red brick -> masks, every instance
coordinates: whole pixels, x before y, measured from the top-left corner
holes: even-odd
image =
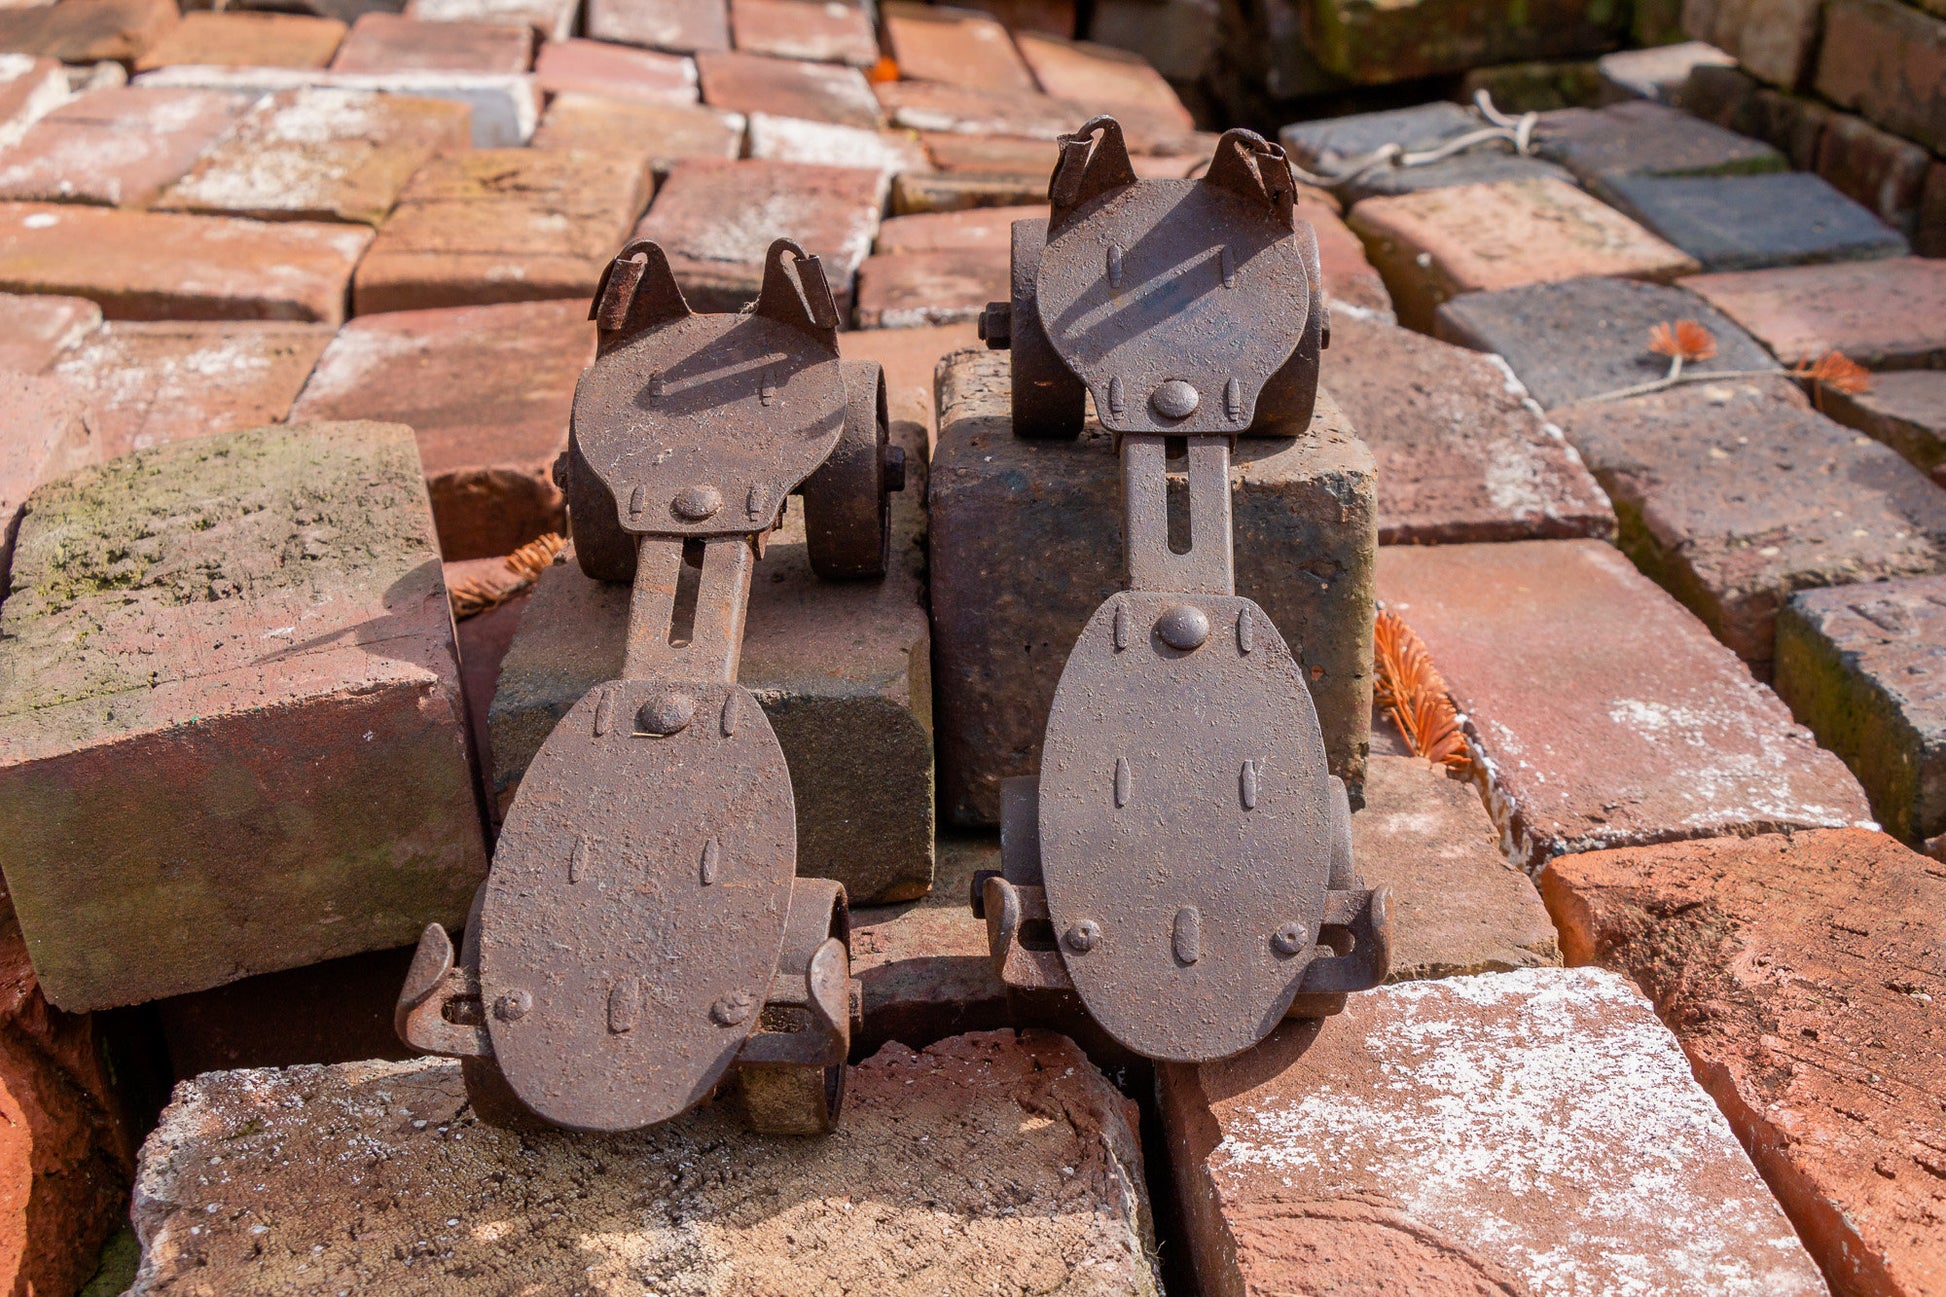
[[[893,217],[881,222],[875,246],[877,253],[924,252],[958,249],[998,250],[1004,258],[1010,250],[1012,224],[1015,220],[1045,218],[1047,210],[1045,204],[1037,206],[993,207]]]
[[[1816,81],[1817,92],[1842,107],[1854,109],[1890,131],[1936,151],[1946,151],[1946,102],[1937,91],[1946,77],[1946,21],[1892,0],[1834,0],[1826,7]]]
[[[462,22],[528,26],[539,41],[560,41],[572,35],[580,7],[577,0],[408,0],[403,13],[409,18],[440,22]]]
[[[1622,51],[1601,56],[1595,61],[1607,93],[1684,107],[1683,92],[1690,75],[1697,67],[1735,67],[1735,57],[1701,39]]]
[[[459,923],[486,865],[451,629],[410,429],[389,424],[284,426],[208,437],[124,456],[37,489],[20,530],[14,562],[17,590],[0,610],[0,814],[11,827],[8,886],[48,1001],[73,1011],[136,1003],[339,956],[408,943],[427,921]]]
[[[45,371],[62,353],[80,342],[102,324],[102,312],[94,303],[83,298],[36,295],[0,294],[0,370],[37,375]]]
[[[1313,204],[1299,207],[1299,216],[1311,224],[1317,239],[1322,273],[1328,298],[1334,303],[1370,312],[1382,320],[1395,319],[1392,300],[1383,278],[1367,257],[1364,245],[1356,233],[1329,207]]]
[[[292,13],[234,11],[195,11],[184,14],[180,23],[136,60],[136,72],[177,64],[305,68],[325,68],[347,32],[346,24],[335,19]]]
[[[882,180],[877,171],[756,160],[724,161],[693,159],[675,165],[634,235],[661,243],[692,306],[699,310],[738,310],[754,299],[761,282],[764,255],[773,239],[787,234],[819,258],[842,311],[848,309],[856,270],[869,251],[880,213]]]
[[[1198,1293],[1530,1294],[1708,1293],[1715,1297],[1824,1297],[1818,1271],[1650,1005],[1623,979],[1600,969],[1530,969],[1391,986],[1355,996],[1336,1018],[1286,1021],[1258,1048],[1225,1062],[1159,1067],[1161,1114]]]
[[[482,775],[482,799],[496,833],[501,821],[500,809],[486,783],[494,766],[489,727],[491,705],[502,666],[532,595],[531,587],[492,608],[455,621],[460,660],[461,684],[466,701],[469,723]],[[469,578],[484,578],[496,586],[505,581],[510,571],[504,558],[458,560],[443,564],[448,591]],[[347,1059],[370,1055],[346,1055]]]
[[[17,143],[35,121],[70,98],[67,74],[61,64],[55,60],[19,54],[0,53],[0,147]]]
[[[576,93],[613,100],[656,105],[694,105],[698,99],[698,78],[692,59],[599,41],[575,39],[544,44],[535,63],[536,81],[549,95]]]
[[[443,553],[449,559],[498,558],[547,531],[563,531],[561,498],[550,473],[553,458],[564,448],[575,383],[593,358],[594,334],[584,299],[364,315],[348,324],[326,351],[293,411],[295,421],[366,418],[407,424],[414,428]]]
[[[1031,138],[1010,136],[921,131],[921,138],[938,169],[949,172],[994,173],[1049,177],[1058,159],[1058,147],[1052,138]]]
[[[1172,124],[1185,134],[1194,130],[1194,119],[1165,79],[1141,57],[1101,44],[1023,33],[1017,42],[1041,89],[1051,96],[1096,106],[1096,111],[1119,116],[1138,114],[1145,120]]]
[[[1003,24],[977,11],[898,0],[887,0],[882,9],[889,50],[903,78],[964,86],[997,93],[1034,91],[1035,81]]]
[[[922,424],[928,432],[928,457],[937,437],[934,397],[935,371],[944,358],[955,351],[980,346],[973,323],[963,323],[931,327],[907,329],[850,330],[839,333],[840,354],[846,360],[871,360],[884,368],[893,419],[910,418]]]
[[[1074,0],[962,0],[962,7],[988,14],[998,19],[1012,32],[1034,32],[1063,37],[1073,36],[1078,28]]]
[[[367,12],[357,19],[331,62],[332,71],[366,74],[384,74],[399,71],[469,71],[485,73],[523,73],[529,71],[533,56],[533,34],[529,27],[467,22],[431,22],[384,12]]]
[[[923,147],[911,132],[870,129],[752,112],[749,117],[746,154],[749,158],[876,170],[887,178],[912,171],[929,172],[932,166]]]
[[[1464,350],[1391,325],[1337,312],[1326,363],[1332,391],[1372,451],[1378,466],[1378,519],[1380,544],[1443,544],[1562,537],[1610,537],[1616,520],[1601,489],[1499,358]]]
[[[0,370],[0,470],[0,599],[6,599],[15,532],[29,494],[40,485],[101,458],[89,432],[84,404],[58,380]]]
[[[469,112],[463,105],[437,100],[321,89],[302,89],[279,93],[256,105],[153,204],[156,209],[277,219],[337,220],[375,225],[383,221],[414,171],[440,150],[464,147],[469,136]]]
[[[334,330],[325,324],[201,322],[118,322],[105,326],[56,362],[51,372],[87,402],[90,426],[103,459],[184,439],[259,426],[284,419]]]
[[[1753,680],[1741,661],[1616,550],[1597,541],[1534,541],[1490,545],[1382,547],[1378,557],[1378,595],[1423,639],[1488,762],[1489,803],[1513,857],[1534,869],[1560,853],[1727,834],[1749,835],[1793,827],[1843,827],[1871,820],[1862,790],[1836,757],[1818,748],[1773,694]]]
[[[657,175],[666,174],[677,161],[693,157],[731,159],[739,155],[746,125],[743,116],[697,105],[632,103],[569,91],[554,96],[532,140],[532,147],[607,151],[611,157],[625,146]]]
[[[90,92],[51,112],[27,130],[20,143],[0,154],[0,199],[91,202],[113,206],[143,206],[177,178],[252,105],[250,97],[211,91],[117,87]]]
[[[976,320],[990,301],[1006,299],[1009,292],[1009,254],[1001,249],[948,248],[943,250],[890,253],[871,256],[860,266],[856,294],[856,324],[860,329],[917,327]]]
[[[602,271],[648,199],[648,175],[641,166],[619,165],[605,153],[558,149],[465,150],[435,158],[416,173],[356,272],[353,293],[355,314],[553,298],[589,299]]]
[[[941,173],[908,171],[893,177],[889,208],[898,216],[951,213],[1046,203],[1047,178],[1030,174]]]
[[[1682,26],[1686,34],[1731,53],[1742,67],[1764,81],[1788,90],[1800,88],[1812,73],[1811,61],[1818,41],[1821,0],[1686,0],[1682,7]]]
[[[0,291],[67,294],[92,299],[113,319],[281,319],[335,323],[343,318],[346,288],[353,268],[373,235],[364,227],[297,222],[268,223],[178,214],[104,210],[72,205],[0,204]]]
[[[1635,978],[1679,1039],[1695,1074],[1716,1100],[1840,1297],[1919,1297],[1946,1288],[1946,1190],[1942,1186],[1938,1096],[1946,1090],[1946,1040],[1937,1005],[1946,995],[1946,969],[1934,919],[1946,905],[1946,881],[1926,860],[1878,833],[1838,831],[1688,843],[1565,857],[1549,865],[1540,882],[1571,962],[1601,964]]]
[[[1695,261],[1593,198],[1558,180],[1533,180],[1464,185],[1368,199],[1355,205],[1348,218],[1386,282],[1401,323],[1429,333],[1438,304],[1462,293],[1598,275],[1614,275],[1665,282],[1698,269]]]
[[[873,129],[880,125],[880,112],[870,86],[857,68],[774,58],[738,52],[703,51],[696,56],[703,101],[712,106],[748,114],[759,113]]]
[[[726,0],[587,0],[586,35],[597,39],[681,53],[728,50],[730,43]]]
[[[902,81],[876,84],[872,88],[885,115],[894,125],[924,132],[1023,137],[1049,141],[1078,128],[1092,116],[1085,106],[1030,92],[996,93],[977,88],[932,82]]]
[[[867,8],[840,0],[730,0],[730,17],[736,48],[749,53],[847,64],[867,69],[877,63],[881,53]]]
[[[0,10],[0,49],[18,51],[76,64],[110,61],[133,63],[151,46],[168,35],[180,19],[176,0],[64,0],[60,3]]]
[[[1847,426],[1863,432],[1894,449],[1941,486],[1946,487],[1946,371],[1927,369],[1876,374],[1868,391],[1855,395],[1823,389],[1820,399],[1824,412]]]
[[[1860,117],[1834,113],[1819,136],[1814,168],[1821,177],[1908,236],[1915,231],[1931,157],[1924,148],[1874,127]]]
[[[1698,293],[1745,328],[1786,365],[1815,360],[1833,349],[1872,369],[1926,368],[1946,365],[1946,261],[1921,258],[1898,259],[1703,275],[1686,280],[1683,286]]]
[[[1928,257],[1946,257],[1946,162],[1935,161],[1929,166],[1913,234],[1913,248],[1918,255]]]

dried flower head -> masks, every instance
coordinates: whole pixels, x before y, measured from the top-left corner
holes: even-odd
[[[1379,612],[1375,626],[1375,689],[1378,703],[1387,710],[1411,751],[1416,755],[1462,772],[1472,768],[1467,744],[1446,687],[1422,641],[1390,610]]]
[[[1708,360],[1717,354],[1716,342],[1710,331],[1698,321],[1690,319],[1656,323],[1650,330],[1649,350],[1656,354],[1689,362]]]
[[[1869,371],[1842,353],[1834,350],[1826,353],[1814,361],[1800,362],[1792,371],[1793,376],[1819,384],[1847,394],[1858,394],[1869,390],[1872,384],[1872,377]]]
[[[449,600],[455,620],[463,620],[498,607],[532,586],[545,568],[552,565],[565,549],[566,541],[559,534],[547,533],[502,559],[504,574],[490,572],[469,577],[449,587]]]
[[[874,83],[890,83],[900,79],[900,70],[895,60],[890,55],[881,57],[867,73],[867,79]]]

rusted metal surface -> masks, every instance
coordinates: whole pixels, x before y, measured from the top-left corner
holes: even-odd
[[[816,571],[831,577],[880,576],[886,568],[887,492],[901,486],[898,461],[888,455],[884,383],[878,367],[837,360],[834,307],[818,261],[779,239],[755,311],[723,316],[692,315],[654,243],[633,244],[607,270],[593,307],[601,344],[578,389],[569,451],[559,465],[578,553],[589,576],[633,581],[623,678],[598,685],[560,721],[530,765],[502,832],[459,957],[438,925],[426,929],[396,1010],[399,1034],[418,1049],[463,1057],[470,1098],[487,1121],[615,1132],[666,1121],[708,1097],[736,1070],[749,1123],[767,1133],[823,1134],[836,1123],[857,992],[849,974],[847,900],[836,882],[795,879],[795,815],[788,767],[760,704],[736,682],[753,566],[791,491],[803,487]]]

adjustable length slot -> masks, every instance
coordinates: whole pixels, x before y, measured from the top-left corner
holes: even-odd
[[[734,682],[737,676],[755,556],[752,538],[740,535],[705,539],[645,536],[639,542],[623,673],[624,678]]]
[[[1171,548],[1167,471],[1167,437],[1159,434],[1129,434],[1122,437],[1121,458],[1128,588],[1133,591],[1234,594],[1228,437],[1222,436],[1190,436],[1187,441],[1189,526],[1187,551],[1178,553]]]

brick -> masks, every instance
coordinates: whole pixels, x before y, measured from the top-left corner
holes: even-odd
[[[1,613],[0,812],[16,828],[8,856],[8,886],[48,1001],[73,1011],[137,1003],[329,958],[408,943],[427,921],[459,922],[486,867],[450,623],[410,430],[396,425],[316,424],[216,435],[121,457],[36,490],[17,539],[12,592]]]
[[[214,1074],[184,1085],[143,1151],[136,1210],[145,1263],[131,1297],[172,1290],[217,1292],[255,1285],[577,1290],[602,1287],[892,1293],[936,1288],[1054,1292],[1087,1297],[1158,1292],[1146,1250],[1153,1248],[1135,1110],[1065,1037],[1032,1032],[961,1035],[918,1053],[893,1045],[848,1072],[843,1120],[829,1137],[793,1140],[752,1138],[728,1101],[630,1136],[531,1137],[483,1126],[465,1102],[458,1062],[444,1059]]]
[[[1037,206],[993,207],[892,217],[881,222],[875,244],[877,253],[929,252],[953,249],[998,250],[1004,258],[1010,251],[1012,223],[1016,220],[1046,217],[1045,203]]]
[[[1536,125],[1536,141],[1541,154],[1561,164],[1595,192],[1606,198],[1610,182],[1621,176],[1663,176],[1744,175],[1787,170],[1787,160],[1774,148],[1676,109],[1640,100],[1597,109],[1573,108],[1544,114]]]
[[[1092,116],[1084,106],[1034,93],[997,93],[971,87],[932,82],[902,81],[875,84],[872,89],[885,116],[893,125],[922,132],[1007,136],[1052,141],[1084,124]],[[1140,140],[1130,140],[1131,148],[1139,148]]]
[[[1946,152],[1946,104],[1936,91],[1946,73],[1946,21],[1892,0],[1832,0],[1825,12],[1816,79],[1817,92],[1839,106],[1861,112],[1879,126],[1938,152]]]
[[[933,251],[883,253],[867,258],[858,273],[855,319],[858,328],[906,328],[977,320],[987,303],[1009,297],[1009,257],[1006,251],[953,248]]]
[[[989,174],[1010,174],[1049,177],[1058,159],[1058,146],[1052,138],[1031,138],[1010,136],[921,131],[921,137],[936,167],[943,171]]]
[[[93,302],[77,297],[0,294],[0,371],[33,374],[44,373],[60,354],[82,341],[101,325],[102,312]]]
[[[852,67],[772,58],[739,52],[705,51],[696,55],[703,101],[716,107],[748,114],[760,113],[872,129],[880,125],[879,107],[861,71]]]
[[[1615,517],[1601,489],[1498,358],[1461,349],[1382,322],[1362,320],[1341,311],[1333,319],[1333,345],[1326,360],[1333,393],[1370,448],[1378,469],[1378,535],[1380,544],[1427,544],[1614,535]]]
[[[888,178],[906,171],[930,171],[930,162],[923,147],[911,132],[871,129],[753,112],[748,119],[747,154],[749,158],[875,170]]]
[[[1679,107],[1686,107],[1684,90],[1692,72],[1699,67],[1735,67],[1734,56],[1705,42],[1693,40],[1647,48],[1622,50],[1603,55],[1595,63],[1609,92]]]
[[[823,3],[818,0],[730,0],[730,21],[736,49],[755,54],[846,64],[867,69],[878,63],[880,52],[872,19],[866,7],[845,3]]]
[[[484,23],[499,25],[521,25],[530,27],[539,41],[561,41],[572,35],[580,7],[576,0],[408,0],[404,8],[405,17],[427,21]]]
[[[1039,202],[1045,210],[1047,177],[1033,174],[942,173],[904,172],[893,177],[890,193],[890,207],[895,215],[904,216],[1026,206]]]
[[[1391,9],[1344,0],[1310,0],[1296,7],[1304,24],[1303,36],[1317,64],[1326,72],[1366,86],[1463,71],[1474,67],[1536,59],[1560,59],[1603,52],[1618,45],[1628,25],[1626,12],[1571,0],[1551,0],[1544,4],[1447,4],[1436,8]]]
[[[1006,989],[993,969],[984,920],[975,918],[968,903],[975,870],[1001,868],[998,840],[986,836],[954,835],[939,839],[933,889],[923,898],[899,904],[855,907],[851,911],[852,976],[860,981],[863,997],[862,1035],[853,1037],[854,1052],[868,1056],[890,1041],[917,1050],[962,1032],[1006,1029],[1014,1024]]]
[[[17,144],[34,122],[66,101],[70,96],[66,71],[56,60],[0,52],[0,148]]]
[[[581,38],[548,43],[542,47],[535,64],[536,81],[551,96],[574,93],[633,103],[688,106],[697,104],[699,94],[696,66],[690,58]]]
[[[1821,398],[1823,411],[1839,422],[1863,432],[1888,445],[1942,486],[1946,486],[1946,372],[1935,370],[1911,370],[1875,375],[1868,391],[1854,395],[1823,388]]]
[[[1913,234],[1914,249],[1919,255],[1929,257],[1946,257],[1946,162],[1934,162],[1929,166]]]
[[[1096,0],[1087,30],[1092,41],[1131,52],[1151,64],[1162,76],[1176,82],[1195,83],[1214,68],[1217,55],[1218,6],[1210,0]],[[1051,33],[1063,37],[1072,31]]]
[[[1800,172],[1770,174],[1686,177],[1616,176],[1607,181],[1605,196],[1622,211],[1711,271],[1749,270],[1767,267],[1905,256],[1910,251],[1904,236],[1820,177]]]
[[[931,569],[942,819],[964,827],[998,823],[1000,780],[1036,772],[1047,715],[1066,658],[1088,619],[1103,600],[1124,587],[1119,466],[1112,437],[1091,420],[1075,442],[1026,441],[1013,436],[1010,421],[1010,371],[1008,354],[974,350],[947,357],[938,371],[939,442],[933,458]],[[1336,403],[1321,392],[1309,435],[1298,439],[1247,439],[1240,444],[1231,472],[1237,592],[1258,601],[1308,673],[1332,771],[1357,786],[1369,742],[1373,555],[1376,549],[1374,459]]]
[[[1535,969],[1392,986],[1356,996],[1335,1019],[1285,1022],[1259,1048],[1230,1061],[1159,1068],[1162,1117],[1199,1292],[1672,1293],[1706,1290],[1721,1297],[1823,1297],[1820,1274],[1652,1008],[1626,980],[1602,969]]]
[[[1294,122],[1281,128],[1277,136],[1295,163],[1310,169],[1339,169],[1350,159],[1363,157],[1390,143],[1409,151],[1427,151],[1480,127],[1480,122],[1464,106],[1439,99],[1405,108]]]
[[[929,457],[936,435],[934,392],[935,371],[940,361],[952,352],[979,345],[974,324],[966,323],[905,329],[869,329],[840,332],[839,339],[840,355],[847,360],[871,360],[884,367],[893,419],[908,418],[921,423],[927,431]]]
[[[892,567],[883,581],[822,582],[811,573],[803,546],[803,510],[794,506],[768,544],[754,576],[739,678],[763,703],[790,766],[796,805],[799,874],[839,879],[856,905],[922,896],[931,883],[934,814],[929,632],[924,610],[925,477],[922,428],[901,421],[892,433],[907,448],[908,486],[893,498]],[[598,683],[620,677],[629,599],[628,587],[592,582],[570,565],[545,571],[506,658],[491,712],[493,798],[504,811],[511,803],[525,769],[560,717]]]
[[[1099,111],[1117,115],[1138,114],[1150,122],[1168,122],[1186,134],[1196,129],[1192,116],[1164,77],[1139,56],[1095,42],[1069,40],[1051,36],[1023,33],[1016,40],[1021,53],[1043,91],[1054,97],[1099,106]]]
[[[335,323],[343,318],[345,293],[352,270],[373,235],[368,228],[303,222],[268,223],[177,214],[105,210],[80,206],[0,203],[0,292],[56,293],[89,298],[113,319],[283,319]]]
[[[179,20],[176,0],[64,0],[59,4],[0,10],[0,50],[16,51],[76,64],[110,61],[133,63],[150,47],[168,35]]]
[[[1370,313],[1377,319],[1389,322],[1395,319],[1391,299],[1382,277],[1366,256],[1363,243],[1344,221],[1327,207],[1312,205],[1299,207],[1299,216],[1310,223],[1316,236],[1327,296],[1337,312],[1347,306]]]
[[[533,36],[528,27],[469,22],[434,22],[376,11],[359,16],[330,64],[333,71],[357,74],[384,74],[396,71],[462,71],[510,74],[527,73],[533,61]]]
[[[532,147],[610,151],[610,157],[626,144],[656,176],[664,175],[679,161],[686,158],[734,159],[740,154],[745,128],[743,116],[697,105],[630,103],[588,94],[569,92],[555,95],[533,137]]]
[[[1389,886],[1393,931],[1390,982],[1423,980],[1560,964],[1560,956],[1552,923],[1531,880],[1501,855],[1497,833],[1474,786],[1418,757],[1372,755],[1364,784],[1365,806],[1351,819],[1355,865],[1368,886]]]
[[[5,453],[0,455],[0,599],[4,599],[16,534],[29,495],[41,485],[101,458],[90,432],[83,403],[58,380],[0,370],[0,444]]]
[[[1818,40],[1822,0],[1700,0],[1686,0],[1682,7],[1682,28],[1690,36],[1708,42],[1735,56],[1741,66],[1762,81],[1786,89],[1800,89],[1809,79]]]
[[[1567,857],[1554,862],[1540,880],[1571,963],[1597,962],[1636,979],[1675,1033],[1695,1075],[1716,1100],[1837,1294],[1918,1295],[1946,1285],[1946,1228],[1942,1228],[1938,1096],[1946,1084],[1937,1002],[1946,992],[1946,973],[1931,916],[1946,902],[1939,869],[1880,833],[1841,831],[1689,843]]]
[[[1818,174],[1842,192],[1861,203],[1902,233],[1911,234],[1916,228],[1931,156],[1924,148],[1870,125],[1864,119],[1847,114],[1831,114],[1818,142],[1814,164]]]
[[[1075,0],[963,0],[963,7],[986,13],[998,19],[1013,32],[1029,31],[1064,37],[1073,36],[1078,28]]]
[[[125,86],[89,92],[52,111],[28,129],[20,142],[0,155],[0,199],[86,202],[114,206],[143,206],[188,170],[191,164],[251,106],[249,97],[210,91],[155,89]]]
[[[1562,853],[1707,836],[1746,835],[1797,827],[1843,827],[1870,820],[1864,795],[1839,759],[1819,749],[1778,700],[1705,627],[1607,544],[1574,540],[1434,547],[1392,546],[1378,551],[1378,595],[1422,638],[1488,763],[1489,805],[1511,857],[1534,869]]]
[[[1823,137],[1832,122],[1844,116],[1817,100],[1758,86],[1737,104],[1723,123],[1740,132],[1765,141],[1785,154],[1794,170],[1815,171]]]
[[[1471,104],[1479,91],[1486,90],[1499,110],[1509,114],[1553,112],[1569,108],[1581,108],[1607,102],[1596,62],[1590,59],[1574,59],[1519,62],[1469,70],[1461,79],[1452,99]],[[1636,9],[1637,20],[1672,0],[1645,0]]]
[[[329,63],[348,29],[344,22],[296,13],[262,13],[242,11],[195,11],[183,14],[180,24],[146,50],[134,65],[138,72],[175,64],[184,64],[323,68]]]
[[[354,275],[354,310],[358,314],[556,298],[589,299],[603,269],[648,201],[649,181],[645,168],[616,165],[610,154],[563,149],[464,150],[433,159],[414,175]]]
[[[1758,89],[1759,83],[1740,67],[1702,64],[1692,70],[1683,90],[1681,107],[1687,112],[1718,125],[1736,129],[1736,115],[1742,112]]]
[[[1805,591],[1792,596],[1778,614],[1776,637],[1776,687],[1798,720],[1812,729],[1822,745],[1845,759],[1870,795],[1875,813],[1888,832],[1914,842],[1946,832],[1946,577],[1934,575]]]
[[[552,461],[564,449],[575,384],[593,358],[594,336],[584,299],[572,299],[367,315],[348,323],[322,356],[292,413],[295,420],[369,419],[403,423],[413,427],[442,552],[449,560],[503,556],[547,531],[564,531],[561,494],[551,478]]]
[[[841,311],[849,309],[855,273],[869,251],[881,207],[882,178],[877,171],[757,160],[725,161],[694,159],[676,163],[634,235],[656,240],[664,249],[693,309],[705,311],[740,310],[755,298],[761,283],[763,257],[773,239],[786,230],[808,251],[819,256]]]
[[[1347,219],[1384,278],[1401,323],[1428,332],[1437,306],[1460,293],[1599,275],[1666,281],[1698,269],[1692,259],[1593,198],[1558,180],[1536,180],[1467,185],[1369,199],[1354,206]]]
[[[373,75],[286,68],[174,66],[142,74],[135,84],[159,87],[192,87],[262,95],[307,88],[372,93],[445,101],[466,106],[470,114],[471,142],[475,148],[513,147],[527,143],[540,113],[540,94],[532,76],[443,71],[393,73]]]
[[[276,94],[245,113],[231,132],[208,151],[153,204],[157,210],[289,220],[333,220],[377,225],[384,220],[414,171],[440,150],[463,146],[468,138],[468,110],[452,103],[366,93],[303,89]]]
[[[592,38],[685,54],[729,49],[730,41],[726,0],[587,0],[586,34]]]
[[[1786,365],[1814,360],[1833,349],[1874,370],[1946,366],[1946,262],[1922,258],[1897,258],[1819,266],[1791,267],[1695,276],[1684,285],[1738,322]]]
[[[1003,23],[974,10],[896,0],[887,0],[882,11],[889,53],[898,65],[899,75],[905,79],[950,84],[997,93],[1034,92],[1036,81]]]
[[[1519,156],[1497,145],[1471,149],[1439,162],[1413,167],[1382,166],[1373,168],[1342,185],[1341,193],[1346,203],[1354,205],[1370,197],[1400,195],[1431,189],[1486,183],[1547,180],[1572,185],[1575,178],[1563,168],[1533,156]]]
[[[194,437],[241,430],[283,420],[335,330],[329,324],[215,322],[118,322],[105,326],[54,364],[51,372],[87,401],[91,428],[102,460]]]

